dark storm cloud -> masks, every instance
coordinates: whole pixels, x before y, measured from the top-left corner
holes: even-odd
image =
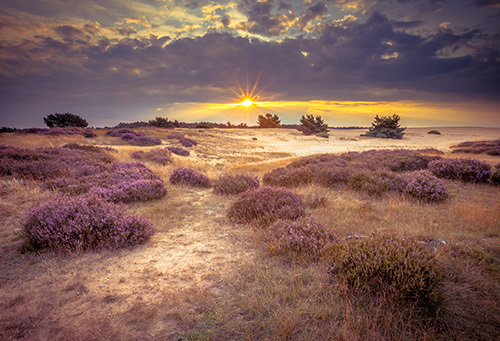
[[[500,0],[477,0],[473,2],[473,5],[477,7],[482,9],[495,8],[500,8]]]
[[[498,56],[498,50],[484,48],[465,56],[455,57],[446,55],[470,42],[479,32],[473,31],[457,34],[442,32],[426,38],[396,31],[395,26],[382,14],[374,14],[364,23],[351,23],[342,27],[331,25],[324,29],[319,39],[286,39],[280,43],[246,39],[228,34],[214,33],[195,38],[184,38],[169,42],[170,38],[153,36],[110,40],[105,38],[95,42],[81,40],[81,30],[73,27],[58,27],[57,31],[66,39],[58,40],[47,37],[17,45],[1,47],[3,77],[2,90],[24,89],[27,97],[42,93],[45,98],[57,97],[61,94],[78,99],[96,96],[103,100],[135,100],[139,102],[177,101],[182,100],[205,101],[210,99],[199,94],[187,95],[186,90],[197,87],[223,88],[232,84],[233,75],[241,80],[247,71],[254,76],[264,67],[261,84],[272,84],[270,88],[274,92],[288,94],[301,99],[339,98],[360,99],[373,89],[407,89],[424,98],[430,93],[462,98],[472,93],[493,100],[500,91]]]
[[[295,18],[289,13],[284,14],[280,13],[276,13],[277,7],[279,8],[279,4],[275,1],[259,2],[255,0],[241,0],[237,7],[247,16],[248,20],[246,23],[241,23],[240,28],[249,32],[266,36],[279,36],[287,32],[289,22]]]
[[[500,85],[500,49],[498,36],[475,25],[454,30],[440,27],[442,10],[432,27],[423,14],[435,13],[445,2],[428,0],[346,1],[267,1],[243,0],[233,7],[222,6],[210,12],[219,28],[185,36],[178,36],[177,29],[197,22],[184,21],[203,14],[201,1],[178,0],[173,3],[184,12],[171,12],[163,8],[162,20],[179,20],[179,25],[154,35],[156,27],[149,18],[113,1],[107,0],[101,3],[114,3],[113,7],[102,9],[97,1],[87,1],[88,7],[83,13],[91,17],[98,12],[106,21],[81,20],[80,24],[22,25],[21,19],[2,20],[1,32],[32,32],[30,37],[0,42],[0,111],[3,115],[22,109],[39,117],[41,112],[78,111],[112,111],[119,115],[176,102],[214,102],[214,93],[231,96],[228,86],[236,90],[236,82],[244,82],[248,74],[250,83],[261,73],[259,88],[268,87],[265,92],[281,100],[429,100],[478,100],[499,101]],[[43,10],[49,15],[69,13],[70,9],[58,0]],[[34,13],[40,6],[38,2],[9,2],[10,7]],[[473,6],[484,8],[493,6],[498,2],[466,0],[469,9],[484,13]],[[399,11],[410,5],[421,10],[418,15],[398,16]],[[144,0],[143,4],[154,6],[163,2]],[[244,38],[245,31],[254,35]],[[119,24],[104,26],[104,22]],[[393,8],[396,3],[404,7]],[[388,8],[387,12],[376,11]]]

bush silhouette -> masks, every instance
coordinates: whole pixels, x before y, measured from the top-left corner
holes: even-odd
[[[320,137],[328,137],[327,133],[328,125],[322,120],[321,116],[306,115],[306,116],[303,115],[300,120],[301,126],[297,130],[301,131],[304,135],[312,135],[314,134]]]
[[[367,133],[360,135],[363,136],[368,136],[382,138],[402,139],[406,128],[401,128],[399,124],[400,117],[397,115],[380,117],[376,115],[372,124]]]
[[[154,120],[150,120],[149,123],[151,126],[163,128],[169,128],[180,127],[180,123],[176,120],[175,121],[171,121],[167,118],[160,117],[156,117]]]
[[[88,127],[88,122],[84,119],[77,115],[69,113],[57,113],[53,114],[50,114],[43,118],[46,125],[50,128],[55,127]]]
[[[258,116],[258,120],[257,122],[259,126],[259,128],[278,128],[281,126],[279,117],[275,114],[273,115],[269,113],[266,113],[265,116],[261,115]]]

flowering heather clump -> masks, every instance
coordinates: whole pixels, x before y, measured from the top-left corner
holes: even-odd
[[[74,197],[60,196],[51,201],[29,211],[26,223],[23,228],[24,241],[23,250],[28,251],[42,249],[52,249],[61,251],[82,250],[98,248],[120,248],[142,243],[148,240],[155,231],[149,220],[132,215],[125,214],[126,207],[108,202],[98,197],[85,195]]]
[[[115,202],[121,202],[144,201],[160,199],[166,194],[166,190],[163,185],[163,181],[151,170],[141,162],[131,163],[122,162],[113,164],[103,171],[90,174],[85,176],[68,178],[61,178],[54,180],[48,184],[52,187],[57,188],[69,194],[76,195],[92,192],[108,200]]]
[[[210,182],[209,178],[205,175],[191,168],[185,167],[175,169],[170,177],[170,182],[173,184],[178,184],[196,187],[210,187]]]
[[[58,148],[39,148],[32,150],[6,146],[0,147],[0,175],[9,175],[36,180],[44,180],[51,179],[63,176],[80,176],[84,172],[93,172],[100,171],[114,160],[110,155],[100,152],[87,152],[80,149]]]
[[[128,140],[129,144],[137,146],[146,146],[161,145],[162,142],[161,139],[149,137],[150,136],[137,136]]]
[[[279,220],[269,226],[269,231],[266,236],[267,246],[271,254],[282,255],[292,258],[317,260],[325,246],[336,241],[335,235],[323,224],[312,217],[303,217],[294,221],[288,220]]]
[[[375,294],[379,293],[388,294],[397,299],[415,301],[424,303],[434,301],[438,296],[437,292],[441,281],[440,269],[435,259],[422,247],[413,241],[383,237],[349,241],[339,245],[335,253],[335,258],[330,273],[340,275],[350,286]]]
[[[175,133],[167,135],[167,139],[175,139],[179,140],[184,138],[184,135]]]
[[[161,180],[135,180],[130,182],[123,181],[107,188],[105,187],[94,187],[89,190],[89,192],[94,193],[107,200],[116,203],[121,202],[125,203],[139,201],[148,201],[162,198],[167,192]]]
[[[270,186],[293,187],[297,187],[297,186],[310,183],[312,179],[312,174],[310,170],[306,167],[301,167],[297,168],[279,168],[275,169],[270,172],[266,173],[263,178],[263,183]]]
[[[287,168],[298,168],[308,166],[313,164],[322,163],[339,163],[339,165],[343,165],[346,163],[345,162],[342,157],[336,155],[328,154],[320,154],[322,155],[317,155],[305,157],[299,159],[287,165]]]
[[[165,165],[172,162],[171,158],[171,151],[166,148],[160,149],[162,148],[157,148],[151,150],[147,152],[141,151],[137,151],[131,154],[132,157],[139,160],[144,161],[149,161],[163,165]]]
[[[491,174],[490,178],[490,182],[494,185],[499,186],[500,184],[500,167],[498,167],[499,165],[496,166],[497,170],[493,173]]]
[[[173,153],[177,155],[184,156],[189,156],[190,154],[191,153],[187,150],[183,148],[179,147],[167,147],[167,149],[171,151]]]
[[[180,142],[182,146],[187,147],[197,146],[195,145],[199,144],[194,140],[187,138],[183,137],[185,138],[182,138],[178,141]]]
[[[318,184],[327,187],[335,187],[340,184],[347,184],[351,175],[353,172],[353,170],[346,167],[336,166],[332,166],[327,163],[320,163],[311,167],[313,175],[313,181]]]
[[[113,137],[119,137],[123,139],[128,141],[129,144],[139,146],[148,146],[159,145],[162,143],[161,139],[153,138],[148,136],[143,133],[134,131],[129,129],[120,129],[118,130],[112,130],[108,131],[105,135]]]
[[[93,131],[89,129],[85,129],[74,127],[56,127],[52,128],[29,128],[15,131],[16,134],[30,134],[47,135],[51,136],[70,135],[82,135],[85,137],[94,137],[97,135]]]
[[[288,189],[265,186],[257,189],[247,191],[241,194],[236,201],[232,204],[227,213],[230,220],[239,223],[247,223],[255,221],[266,225],[280,219],[288,219],[293,220],[305,215],[305,205],[300,196],[296,193]]]
[[[259,187],[259,181],[257,177],[245,175],[238,174],[236,175],[224,175],[214,182],[213,188],[215,193],[220,194],[239,194],[247,190]]]
[[[63,148],[65,148],[77,150],[82,150],[88,152],[94,153],[109,152],[116,152],[116,149],[114,149],[110,147],[99,147],[91,145],[81,145],[74,143],[70,143],[63,146]]]
[[[348,183],[348,187],[360,191],[366,192],[371,195],[381,195],[386,192],[392,191],[397,192],[402,192],[406,184],[403,178],[390,172],[378,171],[372,172],[359,172],[350,177]]]
[[[369,150],[350,156],[353,157],[353,161],[365,163],[367,167],[372,170],[377,170],[383,168],[392,171],[413,171],[427,168],[429,162],[440,157],[423,155],[410,150]]]
[[[491,166],[484,162],[472,159],[438,159],[440,160],[435,160],[429,163],[429,169],[437,176],[441,178],[446,178],[456,180],[460,180],[464,182],[485,182],[489,179]]]
[[[408,174],[405,179],[407,183],[404,189],[404,193],[423,201],[430,202],[439,202],[444,200],[449,196],[446,189],[438,178],[435,177],[430,171],[426,170],[421,170]]]
[[[500,139],[497,140],[489,141],[462,142],[456,146],[452,146],[451,148],[456,148],[451,152],[456,153],[469,153],[476,154],[485,153],[489,155],[493,155],[500,156]]]
[[[128,141],[129,140],[130,140],[136,137],[136,135],[134,134],[128,133],[124,133],[126,134],[121,135],[121,138]]]

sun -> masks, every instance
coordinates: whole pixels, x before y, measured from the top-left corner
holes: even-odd
[[[246,107],[250,107],[255,104],[254,103],[250,98],[247,98],[243,100],[240,104],[241,105]]]

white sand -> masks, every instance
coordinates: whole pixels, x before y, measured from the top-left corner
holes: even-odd
[[[240,130],[235,134],[231,134],[231,137],[250,141],[253,137],[257,138],[257,143],[264,146],[266,150],[280,152],[288,152],[301,156],[322,153],[335,153],[351,151],[359,151],[373,149],[414,149],[435,148],[445,152],[451,152],[450,147],[464,141],[494,140],[500,138],[500,128],[454,127],[444,128],[408,128],[402,140],[365,137],[359,136],[367,131],[364,129],[345,130],[337,129],[330,130],[328,139],[314,136],[306,136],[297,130],[289,129],[256,129]],[[428,134],[430,130],[439,130],[442,135]]]

